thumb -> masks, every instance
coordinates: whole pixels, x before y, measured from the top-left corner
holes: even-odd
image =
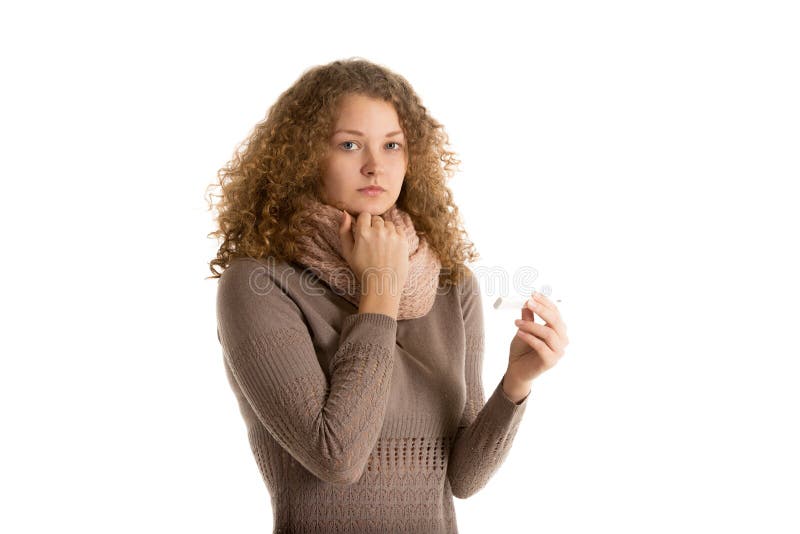
[[[532,321],[535,320],[533,311],[525,305],[522,309],[521,312],[521,319],[528,321]]]
[[[352,220],[349,214],[346,210],[342,210],[342,216],[338,232],[342,246],[343,254],[348,261],[354,246],[354,238],[351,230]]]

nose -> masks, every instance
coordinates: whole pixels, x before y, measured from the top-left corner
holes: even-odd
[[[375,154],[373,150],[366,148],[364,152],[366,154],[364,163],[362,167],[362,173],[366,174],[371,175],[382,173],[383,169],[382,165],[379,161]]]

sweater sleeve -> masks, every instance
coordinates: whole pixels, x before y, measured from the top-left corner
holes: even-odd
[[[256,260],[237,258],[220,276],[217,294],[218,333],[226,361],[243,394],[261,423],[281,446],[309,471],[321,480],[336,484],[351,484],[360,479],[381,429],[388,401],[394,358],[397,323],[393,316],[377,313],[356,313],[346,317],[341,328],[339,346],[329,365],[330,384],[321,367],[301,310],[272,277],[265,266]]]
[[[481,291],[474,274],[465,282],[461,298],[466,340],[465,371],[467,398],[460,424],[451,446],[447,472],[453,495],[464,500],[482,489],[504,461],[510,449],[528,403],[530,394],[516,404],[502,391],[502,378],[497,384],[488,400],[484,402],[482,374],[484,347],[484,322]]]

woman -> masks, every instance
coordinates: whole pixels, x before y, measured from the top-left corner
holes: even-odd
[[[539,295],[536,309],[547,325],[535,324],[532,309],[522,308],[520,330],[511,342],[508,370],[485,402],[481,377],[484,342],[481,292],[474,275],[464,264],[478,257],[464,235],[446,180],[458,162],[444,147],[448,138],[403,77],[369,61],[354,59],[311,68],[282,94],[236,156],[220,173],[219,230],[212,234],[224,240],[210,268],[219,281],[217,297],[218,337],[223,349],[225,371],[247,427],[249,443],[272,500],[275,532],[457,532],[452,496],[467,498],[482,488],[505,459],[525,411],[532,380],[558,361],[567,343],[566,330],[555,304]]]

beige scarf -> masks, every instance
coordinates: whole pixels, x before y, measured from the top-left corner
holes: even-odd
[[[306,216],[301,224],[304,228],[304,234],[297,242],[299,257],[295,260],[306,267],[348,301],[358,306],[361,293],[360,283],[342,254],[341,243],[338,232],[343,212],[336,207],[313,200],[310,205]],[[404,232],[408,240],[409,260],[409,274],[401,294],[397,320],[420,318],[427,314],[433,306],[438,285],[441,263],[434,251],[429,247],[424,237],[417,234],[410,215],[394,205],[380,217],[391,222]],[[355,218],[351,216],[351,230],[355,236]]]

